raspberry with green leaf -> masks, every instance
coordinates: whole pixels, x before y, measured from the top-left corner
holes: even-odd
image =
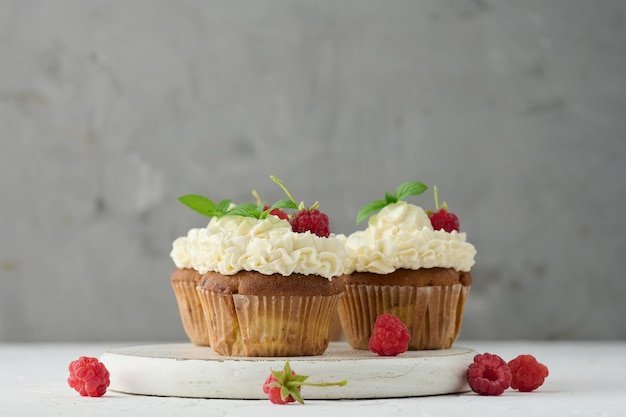
[[[293,387],[288,387],[287,382],[287,378],[283,378],[283,374],[288,376],[283,369],[278,376],[275,375],[275,371],[271,370],[271,373],[266,380],[263,386],[264,393],[267,394],[270,401],[275,404],[285,404],[295,402],[296,398],[300,398],[299,402],[303,403],[300,391],[300,386],[296,385]],[[292,370],[290,374],[294,378],[296,377],[296,373]],[[296,390],[295,394],[290,391]]]
[[[385,207],[403,200],[410,196],[418,195],[423,193],[429,188],[421,182],[415,181],[409,181],[404,183],[403,183],[397,187],[394,193],[386,192],[384,200],[377,200],[362,207],[358,212],[356,222],[358,224],[365,219]]]
[[[308,231],[320,237],[330,237],[330,222],[328,216],[319,210],[319,202],[308,208],[305,207],[304,202],[297,203],[293,196],[286,188],[281,180],[272,175],[271,179],[280,186],[290,199],[282,200],[276,203],[283,208],[292,208],[297,210],[289,219],[293,231],[297,233],[304,233]]]
[[[427,210],[426,213],[431,221],[434,230],[443,230],[449,233],[453,231],[459,232],[459,220],[457,215],[448,211],[448,205],[444,202],[440,207],[438,202],[437,187],[433,186],[435,201],[435,211]]]
[[[302,375],[298,375],[295,371],[291,369],[288,359],[285,363],[283,370],[277,371],[270,369],[271,373],[264,383],[263,387],[263,391],[267,394],[270,401],[275,404],[287,404],[293,402],[304,404],[304,400],[301,394],[301,386],[315,386],[319,387],[336,386],[343,386],[347,384],[347,381],[314,383],[305,382],[309,376]]]

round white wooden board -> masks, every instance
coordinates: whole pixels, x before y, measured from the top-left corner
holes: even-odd
[[[209,348],[186,343],[176,344],[146,345],[112,349],[102,355],[101,360],[110,372],[111,383],[109,389],[120,392],[143,395],[207,398],[238,399],[262,399],[267,398],[262,389],[263,384],[270,373],[270,369],[281,370],[288,358],[293,369],[299,374],[309,375],[307,382],[331,382],[347,380],[347,385],[340,387],[301,387],[304,399],[351,399],[409,397],[457,393],[469,390],[464,373],[477,352],[471,349],[457,346],[445,350],[409,351],[394,357],[382,357],[368,351],[352,349],[346,342],[331,342],[326,352],[319,356],[291,357],[235,357],[218,355]]]

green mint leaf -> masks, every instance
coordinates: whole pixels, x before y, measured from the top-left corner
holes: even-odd
[[[190,194],[179,197],[179,201],[183,204],[195,211],[201,214],[211,217],[220,215],[218,211],[215,203],[211,200],[203,196],[195,194]]]
[[[402,184],[398,186],[395,192],[395,196],[397,199],[397,201],[403,200],[409,196],[418,195],[423,193],[429,188],[424,184],[417,181],[410,181]]]
[[[262,204],[260,204],[256,206],[256,213],[257,213],[256,217],[259,219],[266,219],[269,214],[271,210],[270,209],[266,210],[263,210],[264,205]]]
[[[405,199],[406,197],[421,194],[426,191],[428,187],[422,183],[417,181],[409,181],[402,184],[397,187],[395,193],[385,192],[385,200],[378,200],[368,204],[361,208],[358,213],[356,222],[358,224],[366,218],[388,205],[392,204]]]
[[[272,208],[270,206],[268,209],[264,210],[263,209],[262,210],[263,206],[258,206],[260,211],[259,219],[265,219],[269,216],[271,211],[272,211]]]
[[[230,199],[225,199],[227,200],[223,200],[218,203],[216,208],[218,212],[224,213],[228,213],[227,212],[232,202]]]
[[[288,199],[283,199],[276,202],[270,207],[272,210],[276,208],[283,209],[298,209],[298,205],[292,200]]]
[[[358,213],[356,222],[358,224],[366,218],[372,214],[378,211],[390,203],[386,200],[377,200],[366,205],[361,208]]]
[[[245,203],[236,206],[224,214],[229,215],[237,215],[245,217],[261,218],[262,210],[259,210],[259,206],[251,203]]]
[[[397,202],[398,200],[398,199],[395,194],[391,194],[391,193],[387,191],[385,194],[385,202],[386,200],[387,204],[391,204]]]

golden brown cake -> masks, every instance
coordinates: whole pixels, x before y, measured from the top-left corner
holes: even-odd
[[[368,343],[375,320],[380,314],[390,313],[401,319],[412,334],[408,349],[413,350],[450,348],[458,337],[461,327],[464,307],[472,281],[470,271],[476,251],[473,245],[466,241],[466,235],[455,230],[434,230],[429,216],[422,208],[401,200],[405,197],[422,193],[426,188],[422,183],[411,182],[400,185],[394,194],[387,193],[385,200],[372,203],[360,210],[357,222],[376,212],[369,219],[367,228],[345,237],[346,250],[350,261],[344,280],[345,290],[340,302],[339,315],[345,338],[354,349],[368,349]]]
[[[185,332],[192,343],[199,346],[209,346],[209,330],[196,288],[202,276],[200,273],[193,269],[187,268],[177,268],[172,272],[170,281],[176,298],[183,327]]]
[[[286,277],[280,274],[264,275],[258,272],[242,271],[232,275],[223,275],[217,272],[208,272],[204,275],[198,288],[200,298],[209,321],[209,330],[212,349],[221,355],[242,356],[300,356],[321,355],[328,347],[331,324],[343,287],[337,279],[330,280],[324,277],[313,275],[292,274]]]

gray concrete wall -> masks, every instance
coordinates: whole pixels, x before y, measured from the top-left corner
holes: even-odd
[[[354,232],[357,209],[408,179],[439,186],[440,195],[461,218],[461,227],[479,250],[461,337],[499,339],[626,339],[626,255],[624,210],[626,201],[626,1],[526,1],[379,1],[43,1],[3,0],[0,11],[0,341],[178,340],[184,338],[169,281],[171,242],[192,227],[202,226],[208,221],[176,202],[179,195],[192,192],[239,201],[250,201],[253,187],[267,200],[282,198],[282,191],[268,179],[271,173],[282,178],[300,201],[320,201],[336,233]],[[411,200],[424,206],[432,205],[431,193]]]

